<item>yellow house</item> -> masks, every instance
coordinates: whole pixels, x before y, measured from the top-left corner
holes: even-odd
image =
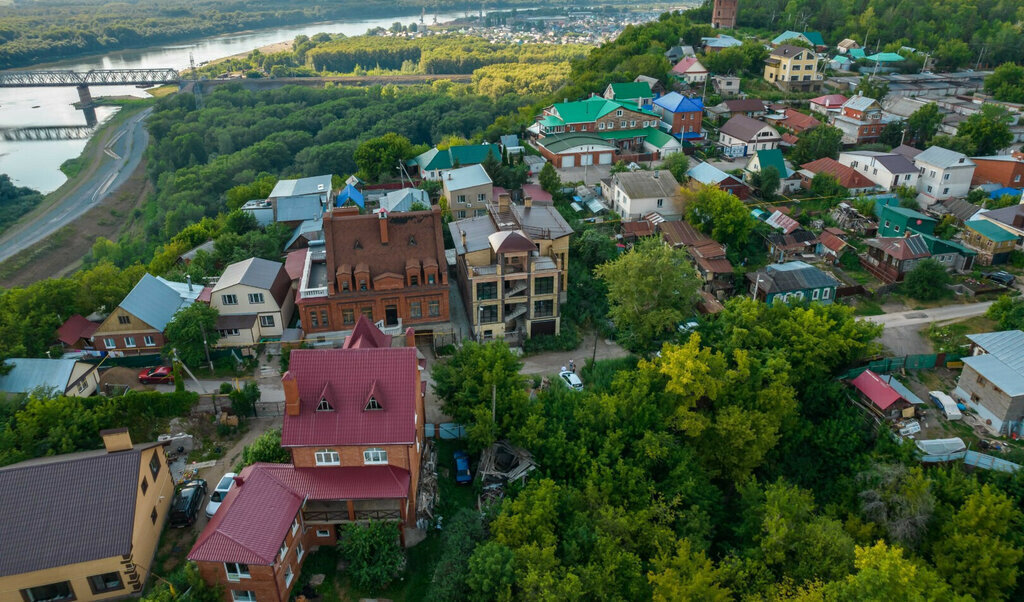
[[[219,311],[219,318],[216,326],[220,335],[219,346],[251,346],[262,340],[276,340],[280,338],[294,310],[294,293],[291,288],[291,281],[282,263],[258,258],[252,258],[227,266],[210,293],[209,303]]]
[[[771,51],[767,59],[764,74],[764,79],[785,91],[815,91],[821,88],[822,76],[818,71],[817,58],[814,51],[806,48],[789,45],[781,45]]]
[[[99,373],[96,365],[73,359],[12,358],[5,361],[10,368],[8,373],[0,376],[0,393],[27,394],[40,389],[54,392],[59,395],[74,397],[87,397],[95,393],[99,382]]]
[[[456,221],[449,224],[455,246],[460,289],[474,330],[474,337],[479,341],[502,338],[513,344],[538,334],[558,334],[560,330],[560,302],[564,301],[567,281],[569,238],[573,231],[550,202],[536,202],[525,196],[523,206],[512,203],[507,194],[500,194],[497,202],[489,207],[487,215]]]
[[[101,431],[105,449],[35,459],[0,468],[0,602],[39,602],[107,600],[139,593],[144,586],[175,489],[161,442],[133,445],[127,428]]]

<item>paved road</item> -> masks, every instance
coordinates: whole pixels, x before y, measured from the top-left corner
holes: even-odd
[[[0,261],[4,261],[24,249],[42,240],[60,228],[72,222],[120,187],[132,174],[141,160],[149,141],[149,135],[142,123],[153,109],[147,108],[131,118],[116,129],[106,132],[104,156],[100,165],[92,175],[77,184],[75,188],[43,213],[5,233],[0,239]]]
[[[888,328],[904,327],[973,317],[985,314],[994,301],[945,306],[923,310],[902,310],[898,312],[874,316],[868,316],[857,318],[882,324]]]

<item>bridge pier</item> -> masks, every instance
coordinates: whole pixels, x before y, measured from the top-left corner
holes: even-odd
[[[94,127],[98,124],[98,120],[95,108],[91,105],[81,109],[84,114],[86,121],[86,125],[89,127]]]
[[[79,102],[79,107],[81,108],[92,107],[94,103],[88,85],[78,85],[77,89],[80,101]]]

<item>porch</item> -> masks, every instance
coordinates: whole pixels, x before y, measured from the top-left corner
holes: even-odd
[[[311,500],[306,502],[303,511],[303,518],[306,523],[317,524],[338,524],[373,520],[378,521],[405,521],[403,500],[393,499],[380,499],[378,500]]]

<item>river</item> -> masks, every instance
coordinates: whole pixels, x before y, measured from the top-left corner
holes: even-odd
[[[166,67],[180,70],[188,67],[191,55],[197,63],[242,53],[277,42],[289,41],[300,35],[311,36],[320,32],[359,35],[372,28],[389,27],[396,21],[407,25],[420,20],[418,15],[372,19],[333,21],[227,34],[167,45],[121,51],[104,55],[69,60],[45,65],[45,69],[68,69],[75,70]],[[33,188],[45,193],[56,189],[67,180],[59,167],[65,160],[79,156],[86,144],[86,140],[11,142],[0,140],[0,173],[6,173],[19,185]],[[70,88],[0,88],[0,127],[84,125],[86,120],[83,114],[71,105],[78,100],[77,90]],[[93,96],[146,96],[145,92],[134,87],[100,86],[89,89]],[[464,16],[463,12],[429,13],[425,16],[425,24],[448,21]],[[96,114],[100,121],[108,120],[117,110],[113,107],[99,107]]]

